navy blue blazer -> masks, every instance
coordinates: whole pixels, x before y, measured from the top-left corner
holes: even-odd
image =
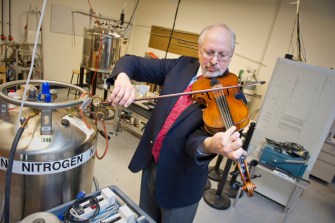
[[[203,194],[208,175],[208,164],[216,155],[201,156],[197,151],[204,139],[210,135],[202,129],[204,123],[202,117],[203,113],[201,107],[197,103],[193,103],[180,115],[167,133],[163,143],[157,168],[156,183],[156,199],[160,207],[165,208],[176,208],[191,205],[200,200]],[[149,59],[128,55],[119,59],[113,70],[111,77],[115,76],[121,72],[125,72],[132,79],[141,82],[147,82],[157,84],[162,86],[161,91],[162,95],[167,94],[183,92],[197,72],[199,67],[198,59],[190,57],[183,56],[177,59]],[[142,137],[131,161],[128,168],[133,172],[138,172],[147,166],[152,159],[152,154],[151,150],[154,142],[166,119],[179,97],[159,98],[146,126]],[[110,84],[114,83],[113,77],[106,80]]]

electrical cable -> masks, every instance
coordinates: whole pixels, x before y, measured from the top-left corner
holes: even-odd
[[[295,50],[293,42],[293,39],[295,31],[296,29],[296,38],[297,52],[297,56],[295,59],[299,61],[306,62],[306,54],[302,38],[302,36],[300,28],[300,2],[299,0],[296,2],[290,4],[297,4],[296,16],[293,27],[288,51],[289,53],[291,48],[292,49],[291,54],[293,55]]]
[[[120,25],[121,27],[124,23],[124,19],[125,13],[124,15],[124,11],[123,9],[120,15]]]
[[[72,11],[72,29],[73,43],[74,48],[76,46],[75,35],[75,28],[74,15],[74,11]]]
[[[81,94],[80,98],[84,98],[82,97],[88,94],[90,96],[92,96],[90,92],[85,92]]]
[[[40,31],[36,33],[33,51],[32,56],[32,61],[30,67],[29,72],[26,83],[23,95],[22,96],[21,104],[18,117],[17,124],[16,126],[18,127],[20,122],[20,120],[22,113],[24,103],[24,99],[26,96],[29,84],[29,82],[31,78],[34,65],[36,50],[37,52],[37,48],[39,36]],[[47,0],[44,0],[41,12],[41,14],[37,30],[40,30],[41,28],[42,22],[44,15],[45,9],[47,2]]]
[[[0,213],[1,214],[0,217],[0,222],[3,222],[4,214],[4,209],[5,211],[4,206],[5,200],[3,197],[2,201],[2,205],[1,203],[2,209]]]
[[[138,5],[140,1],[141,0],[137,0],[137,1],[134,8],[130,19],[128,23],[127,24],[127,25],[124,30],[126,33],[126,29],[127,30],[129,26],[132,22],[135,12],[137,9]]]
[[[94,196],[88,196],[86,197],[80,198],[75,200],[73,204],[69,206],[69,207],[65,213],[64,216],[65,217],[64,222],[79,223],[84,222],[88,222],[93,219],[98,215],[100,211],[100,207],[98,199]],[[88,201],[89,201],[90,204],[95,206],[96,207],[94,212],[89,218],[85,219],[78,219],[80,217],[77,215],[72,211],[71,211],[75,206],[85,202]],[[76,219],[74,219],[75,217]]]
[[[306,57],[303,43],[301,31],[300,22],[300,3],[299,5],[299,11],[297,17],[298,15],[298,21],[297,32],[298,40],[299,52],[298,50],[299,54],[299,59],[304,62],[306,62]]]
[[[302,43],[302,39],[300,27],[300,9],[297,14],[297,44],[298,56],[297,60],[299,61],[306,62],[305,54],[304,56],[302,51],[302,47],[303,49],[304,47]]]
[[[96,148],[96,156],[99,160],[103,159],[106,154],[108,150],[108,133],[105,122],[103,121],[105,120],[101,120],[103,127],[106,138],[105,136],[106,144],[106,146],[103,154],[101,155],[103,156],[99,156],[98,154],[98,150]]]
[[[17,131],[13,142],[12,145],[9,156],[7,169],[6,174],[5,192],[4,213],[4,217],[5,223],[9,223],[10,211],[10,193],[11,177],[14,159],[15,154],[16,150],[19,140],[21,137],[24,130],[24,128],[27,122],[30,118],[31,116],[28,117],[26,121],[22,126],[18,128],[22,114],[23,107],[24,103],[24,99],[28,88],[29,82],[32,72],[34,64],[34,61],[37,45],[39,34],[37,34],[35,40],[34,48],[32,57],[32,61],[31,65],[27,79],[25,90],[23,96],[17,122]],[[38,30],[40,30],[41,25],[46,5],[47,0],[44,0],[42,12],[37,31]],[[2,9],[3,11],[3,6]]]
[[[117,214],[119,210],[119,206],[116,201],[116,203],[106,208],[106,212],[99,214],[94,220],[93,218],[93,223],[99,223],[107,217]]]
[[[98,53],[95,64],[95,69],[91,82],[92,87],[91,94],[94,95],[94,91],[93,93],[95,87],[94,84],[95,86],[94,82],[96,77],[97,71],[95,70],[98,70],[99,62],[101,54],[102,46],[103,33],[101,33],[99,41],[99,46]],[[100,26],[98,22],[98,26],[100,29]],[[97,80],[96,81],[97,83]]]
[[[102,45],[103,33],[101,33],[99,41],[99,46],[98,53],[95,63],[95,69],[94,73],[92,77],[91,83],[92,87],[91,94],[94,95],[93,92],[95,87],[94,86],[94,81],[96,77],[97,71],[95,70],[98,70],[98,67],[101,54]],[[92,15],[95,15],[95,13],[90,2],[90,0],[88,0],[89,6],[90,6],[90,10],[92,13]],[[98,28],[102,28],[100,27],[100,23],[97,18],[96,21],[97,26],[98,24]]]
[[[97,179],[94,175],[93,177],[93,182],[95,187],[95,191],[98,191],[100,187],[99,188],[99,184]],[[0,222],[1,222],[1,221],[0,220]]]
[[[25,120],[25,121],[22,125],[18,130],[14,138],[10,152],[8,162],[6,174],[5,193],[4,211],[4,215],[5,223],[9,223],[10,205],[10,198],[11,176],[13,167],[14,159],[18,143],[21,137],[25,127],[30,119],[31,118],[37,115],[35,114],[37,113],[31,113]]]
[[[11,177],[13,166],[14,161],[14,157],[17,147],[18,144],[24,130],[24,127],[20,127],[17,132],[13,141],[9,156],[6,174],[5,193],[5,198],[4,217],[5,223],[9,223],[10,213],[10,201],[11,181]]]
[[[11,3],[12,5],[11,0],[9,0],[9,31],[8,40],[11,41],[14,39],[11,35]]]
[[[4,0],[1,0],[2,8],[1,23],[2,28],[1,39],[2,41],[6,40],[6,36],[4,34]]]
[[[179,7],[181,0],[179,0],[177,6],[174,19],[173,25],[169,39],[168,44],[165,55],[165,58],[167,58],[167,55],[170,45],[173,34],[173,32],[175,28],[175,24],[179,8]]]
[[[277,2],[275,6],[274,13],[271,24],[271,28],[269,34],[268,34],[265,42],[265,46],[262,53],[261,57],[260,62],[256,71],[257,73],[256,78],[260,72],[261,69],[263,64],[264,64],[264,60],[266,53],[267,50],[269,45],[271,36],[272,36],[275,25],[275,24],[278,14],[281,3],[281,0],[277,0]]]
[[[88,122],[84,113],[83,112],[82,108],[79,108],[79,111],[80,115],[82,118],[87,128],[90,129],[92,128]]]
[[[91,4],[90,0],[88,0],[88,3],[90,7],[90,11],[91,10],[93,15],[95,15],[95,13]]]

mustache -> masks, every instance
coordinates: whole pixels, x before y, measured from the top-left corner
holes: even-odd
[[[207,65],[205,66],[204,75],[206,77],[216,77],[220,75],[221,73],[219,67],[215,65]]]

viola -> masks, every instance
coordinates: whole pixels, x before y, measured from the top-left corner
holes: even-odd
[[[225,130],[233,126],[236,126],[238,132],[239,131],[249,124],[248,106],[240,98],[240,100],[235,97],[239,92],[241,88],[227,88],[227,89],[202,93],[193,94],[193,98],[204,107],[203,112],[204,127],[206,131],[212,134]],[[203,77],[198,79],[192,86],[192,92],[197,92],[206,89],[221,88],[224,86],[236,86],[238,83],[238,79],[235,74],[229,73],[223,76],[215,78],[207,78]],[[251,182],[248,166],[244,156],[241,156],[237,161],[237,166],[243,182],[242,189],[246,192],[249,197],[253,196],[253,192],[255,188],[255,184]]]
[[[253,86],[266,83],[265,81],[261,81],[243,85],[238,85],[238,78],[233,73],[229,73],[221,77],[208,79],[203,77],[198,79],[192,86],[192,92],[185,92],[149,97],[136,98],[135,101],[151,100],[172,97],[177,97],[185,95],[193,95],[194,100],[200,103],[204,107],[203,112],[204,110],[203,119],[205,124],[205,128],[209,133],[214,134],[220,131],[224,131],[232,126],[236,126],[238,131],[244,128],[249,122],[248,108],[244,102],[235,98],[235,95],[238,94],[241,88],[247,86]],[[237,160],[237,164],[243,183],[242,190],[246,191],[248,196],[253,196],[253,192],[255,188],[255,184],[251,182],[248,166],[244,156],[242,156]],[[106,106],[110,106],[111,102],[101,102],[101,105]]]
[[[248,115],[249,113],[248,108],[244,102],[235,98],[235,95],[239,93],[240,89],[238,88],[226,88],[228,89],[203,93],[193,94],[193,98],[204,107],[203,112],[203,119],[205,124],[205,128],[209,133],[214,134],[220,131],[224,131],[232,126],[236,126],[238,131],[242,129],[247,126],[250,121]],[[211,89],[220,88],[224,86],[235,86],[238,84],[238,80],[235,74],[229,73],[222,77],[214,78],[210,78],[200,77],[192,86],[192,91],[195,92],[204,89]]]

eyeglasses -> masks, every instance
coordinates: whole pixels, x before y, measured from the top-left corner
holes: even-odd
[[[219,53],[210,51],[200,51],[203,57],[207,59],[213,59],[216,55],[219,62],[220,60],[221,62],[226,61],[232,56],[228,54]]]

